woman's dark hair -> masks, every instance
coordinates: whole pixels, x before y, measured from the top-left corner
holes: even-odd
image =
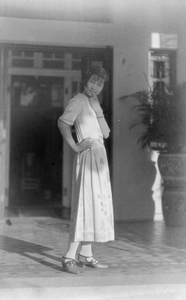
[[[89,81],[90,77],[95,74],[96,75],[100,78],[102,78],[106,84],[107,81],[108,83],[109,77],[107,72],[103,67],[96,65],[94,66],[92,66],[86,70],[86,71],[83,75],[83,85],[86,86],[88,81]]]

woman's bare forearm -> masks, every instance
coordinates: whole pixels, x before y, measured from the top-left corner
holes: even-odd
[[[71,129],[71,127],[62,121],[59,120],[58,122],[58,126],[61,133],[61,134],[66,141],[72,149],[76,152],[78,151],[77,146],[72,136]]]
[[[80,142],[81,143],[76,144],[72,136],[71,129],[71,127],[65,123],[59,120],[58,121],[58,126],[61,133],[61,134],[66,141],[69,145],[75,152],[79,152],[83,151],[88,148],[90,148],[94,145],[95,141],[94,139],[88,138],[85,139]]]
[[[109,137],[110,131],[110,129],[104,117],[105,116],[100,116],[102,117],[97,117],[99,123],[103,136],[105,139]]]

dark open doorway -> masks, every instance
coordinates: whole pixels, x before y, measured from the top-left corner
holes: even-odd
[[[63,182],[64,174],[68,170],[64,169],[71,166],[71,161],[64,166],[65,154],[63,151],[62,139],[57,126],[57,119],[61,115],[66,104],[74,94],[80,90],[81,74],[86,67],[91,64],[102,64],[107,70],[110,76],[110,80],[103,94],[101,104],[104,110],[106,119],[112,129],[112,75],[113,51],[111,47],[97,48],[52,47],[28,46],[10,46],[11,58],[12,65],[10,75],[11,104],[10,137],[10,145],[9,206],[19,206],[52,205],[63,206],[64,190]],[[112,160],[112,137],[106,141],[106,146],[110,168]]]
[[[50,77],[18,76],[12,76],[11,85],[11,129],[10,138],[11,142],[10,161],[10,205],[20,204],[25,205],[30,204],[34,205],[54,201],[61,201],[62,165],[62,146],[61,137],[57,125],[57,120],[61,113],[64,94],[64,82],[63,78]]]

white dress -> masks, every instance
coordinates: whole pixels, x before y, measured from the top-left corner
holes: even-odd
[[[78,141],[79,142],[88,137],[95,139],[96,143],[90,150],[90,148],[76,154],[74,161],[72,180],[72,197],[71,214],[70,237],[70,242],[79,241],[85,241],[104,242],[114,240],[114,232],[113,209],[112,196],[109,171],[106,152],[103,141],[103,137],[96,115],[89,102],[89,99],[83,94],[79,94],[70,100],[70,101],[62,116],[58,119],[63,122],[71,126],[74,124]]]

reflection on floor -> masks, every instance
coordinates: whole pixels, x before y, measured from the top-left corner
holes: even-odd
[[[120,274],[126,275],[141,276],[161,275],[174,276],[174,280],[180,280],[180,276],[184,277],[186,273],[186,228],[166,228],[163,221],[158,221],[154,222],[134,223],[115,223],[116,240],[105,244],[93,244],[93,250],[94,254],[101,262],[105,262],[109,264],[110,268],[106,270],[102,270],[82,269],[79,276],[85,277],[90,275],[96,278],[98,276],[117,276]],[[70,275],[61,271],[61,256],[66,250],[68,243],[69,222],[57,217],[22,217],[10,219],[12,223],[10,227],[4,222],[0,222],[0,277],[4,278],[21,277],[19,278],[28,277],[68,277]]]

